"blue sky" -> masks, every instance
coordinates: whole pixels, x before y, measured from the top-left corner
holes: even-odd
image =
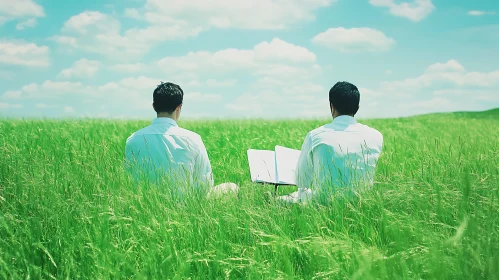
[[[0,0],[0,115],[11,117],[44,117],[153,118],[155,114],[151,107],[153,90],[162,80],[178,83],[185,91],[183,118],[313,118],[329,116],[328,91],[337,81],[346,80],[358,85],[361,92],[361,107],[358,116],[362,118],[394,117],[436,112],[491,109],[499,106],[499,2],[486,0],[413,0],[265,0],[243,1],[221,0],[133,0],[73,1],[51,0]]]

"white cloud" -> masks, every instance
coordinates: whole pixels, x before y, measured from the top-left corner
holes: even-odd
[[[77,93],[81,94],[88,93],[89,87],[84,87],[81,83],[77,82],[56,82],[48,80],[40,84],[33,83],[23,86],[20,90],[10,91],[5,92],[2,97],[4,99],[16,99],[20,98],[27,99],[34,99],[43,100],[50,99],[59,98],[65,95],[73,95]]]
[[[458,61],[454,60],[450,60],[445,63],[436,63],[432,65],[429,66],[426,71],[427,72],[435,73],[440,72],[463,72],[466,70],[465,69]]]
[[[468,12],[468,15],[475,16],[481,16],[486,14],[486,12],[482,11],[474,10],[472,10]]]
[[[186,116],[197,113],[203,104],[212,103],[221,111],[224,107],[224,100],[233,100],[236,94],[258,92],[259,97],[253,100],[255,106],[262,107],[262,99],[264,108],[271,109],[273,103],[268,103],[266,98],[281,100],[283,96],[289,96],[297,111],[301,105],[317,99],[312,95],[319,91],[323,91],[323,87],[312,82],[321,73],[321,69],[316,63],[316,54],[303,47],[297,46],[276,38],[270,41],[260,43],[249,49],[227,49],[216,52],[199,51],[176,57],[167,57],[154,65],[132,64],[122,64],[107,66],[111,70],[126,72],[145,71],[149,73],[161,74],[161,78],[153,78],[145,76],[130,77],[96,86],[85,85],[77,82],[48,81],[38,84],[29,84],[14,93],[5,93],[3,97],[29,99],[39,103],[50,104],[47,100],[57,98],[60,102],[84,104],[78,108],[78,113],[96,115],[93,111],[108,112],[126,110],[132,115],[142,112],[151,112],[152,94],[156,86],[162,81],[171,81],[179,84],[184,89],[186,104]],[[85,67],[78,67],[89,63],[75,63],[72,68],[63,70],[60,77],[81,77],[81,73],[90,75],[95,72],[87,72]],[[232,108],[252,105],[245,102],[244,96],[231,103]],[[71,23],[71,28],[80,32],[86,32],[86,24]],[[246,81],[242,81],[242,87],[239,86],[240,73],[257,82],[249,82],[249,88],[245,85]],[[230,88],[230,94],[226,95],[228,91],[221,88]],[[99,104],[106,104],[106,108],[100,108]],[[285,103],[278,108],[286,108]],[[216,93],[209,90],[217,89]],[[283,109],[282,113],[290,112]],[[230,113],[235,111],[223,111]]]
[[[376,91],[368,88],[364,88],[360,87],[362,88],[358,88],[360,93],[362,97],[375,98],[376,98],[380,97],[384,95],[382,92]]]
[[[249,49],[236,49],[232,48],[213,52],[201,51],[188,53],[187,55],[174,57],[166,57],[158,62],[159,69],[171,75],[169,79],[180,84],[188,92],[202,92],[198,89],[204,89],[209,87],[230,86],[236,86],[236,77],[243,75],[252,80],[248,85],[238,86],[231,90],[231,95],[240,95],[224,107],[222,114],[244,114],[248,116],[257,116],[263,114],[267,116],[281,116],[289,114],[290,110],[299,110],[303,104],[314,103],[318,92],[325,93],[323,87],[313,82],[322,74],[322,68],[316,64],[316,54],[303,47],[294,45],[277,38],[272,40],[260,43]],[[199,79],[200,76],[211,77],[207,80]],[[179,76],[178,72],[189,74]]]
[[[468,15],[473,16],[480,16],[489,15],[493,15],[496,13],[492,11],[484,11],[476,10],[472,10],[468,12]]]
[[[101,63],[98,61],[84,59],[80,59],[73,64],[71,68],[68,68],[63,70],[59,73],[59,77],[66,78],[89,78],[94,76],[98,72],[101,67]]]
[[[486,104],[496,104],[492,107],[496,109],[499,105],[499,91],[497,90],[488,94],[484,94],[476,96],[477,100],[485,101],[489,102]],[[489,107],[490,109],[490,106]]]
[[[186,56],[166,57],[158,61],[158,65],[164,72],[191,71],[229,71],[242,68],[249,68],[255,65],[253,54],[254,53],[250,50],[227,49],[212,53],[207,51],[189,52]]]
[[[434,89],[433,94],[439,96],[449,96],[453,97],[474,95],[484,100],[494,100],[499,101],[499,89],[489,88],[482,89],[478,88],[472,89],[455,88],[451,88],[449,89],[445,89],[435,90]]]
[[[44,17],[45,15],[43,7],[36,3],[32,0],[17,0],[13,1],[9,0],[0,0],[0,14],[9,16],[18,17],[32,16],[39,17]]]
[[[408,103],[401,103],[397,106],[393,108],[395,108],[392,113],[398,114],[400,116],[406,116],[432,113],[439,112],[473,111],[479,111],[486,110],[491,108],[487,106],[482,102],[476,99],[467,99],[470,101],[466,102],[458,101],[454,98],[447,98],[439,96],[435,97],[429,96],[419,100]]]
[[[130,77],[122,79],[118,81],[112,82],[96,87],[92,89],[92,94],[87,94],[86,97],[91,98],[96,102],[100,104],[105,104],[112,100],[113,106],[121,106],[121,108],[129,108],[133,107],[134,110],[144,110],[148,112],[152,112],[152,95],[155,88],[161,83],[161,79],[142,76],[138,77]],[[191,90],[187,87],[181,84],[180,85],[185,93],[184,97],[188,108],[192,105],[209,103],[213,103],[221,100],[222,96],[219,94],[215,94]]]
[[[8,64],[28,66],[39,67],[45,67],[50,65],[49,56],[49,48],[45,46],[39,46],[33,43],[29,43],[20,41],[10,41],[0,40],[0,64]]]
[[[137,9],[131,8],[126,8],[125,11],[124,16],[129,18],[138,19],[142,19],[142,17],[140,13]]]
[[[2,99],[18,99],[21,95],[21,91],[8,91],[3,94]]]
[[[75,111],[73,107],[69,106],[65,106],[63,110],[65,114],[66,113],[74,113]]]
[[[120,22],[112,16],[96,11],[85,11],[77,15],[73,16],[65,22],[63,26],[62,31],[70,33],[71,32],[81,35],[92,32],[99,33],[109,31],[119,31],[120,27]]]
[[[415,22],[418,22],[425,18],[432,13],[435,8],[431,0],[413,0],[408,2],[404,2],[397,4],[395,0],[369,0],[370,4],[377,7],[384,7],[389,8],[389,12],[394,16],[403,17]]]
[[[444,63],[436,63],[431,65],[419,76],[402,80],[385,82],[380,83],[380,87],[376,90],[366,89],[361,89],[361,102],[369,103],[379,101],[379,105],[371,107],[361,106],[361,113],[371,116],[378,116],[382,115],[388,117],[437,112],[468,110],[481,110],[499,107],[499,70],[488,72],[481,72],[469,71],[456,60],[450,60]]]
[[[395,40],[386,36],[383,32],[370,28],[352,28],[348,29],[341,27],[337,28],[331,28],[315,36],[312,40],[313,43],[334,49],[344,52],[355,52],[360,51],[381,52],[390,50],[395,43]]]
[[[179,85],[186,91],[190,91],[194,92],[199,91],[206,88],[229,88],[234,86],[238,83],[238,79],[234,78],[226,77],[226,75],[221,75],[216,78],[209,76],[218,76],[216,75],[204,75],[203,73],[193,72],[183,72],[176,74],[178,73],[167,74],[163,82],[167,82],[167,81],[175,83]]]
[[[298,78],[300,79],[311,78],[315,77],[322,72],[322,68],[316,64],[293,65],[279,64],[264,64],[253,70],[253,75],[257,77],[272,78],[276,78],[284,80],[289,79],[294,79]]]
[[[298,117],[323,117],[328,115],[328,110],[327,91],[322,85],[313,83],[306,80],[287,81],[277,80],[269,78],[263,78],[254,83],[246,92],[224,107],[232,113],[238,113],[250,117],[280,118],[285,117],[297,118]]]
[[[43,103],[37,103],[36,105],[35,103],[35,108],[42,109],[49,109],[57,107],[56,105],[52,105]]]
[[[212,103],[220,101],[222,98],[222,96],[218,94],[206,94],[198,92],[189,92],[184,95],[184,101],[191,102],[195,101],[196,102],[208,103]]]
[[[37,19],[35,18],[31,18],[17,24],[16,27],[17,30],[23,30],[27,28],[32,28],[36,26],[37,24]]]
[[[419,102],[412,103],[412,106],[419,108],[435,110],[442,111],[452,111],[453,109],[452,107],[453,103],[451,100],[441,97],[435,97],[429,100],[417,101]]]
[[[213,28],[264,29],[285,29],[299,22],[314,20],[314,12],[320,8],[329,6],[337,0],[267,0],[245,1],[219,0],[207,2],[203,0],[180,1],[168,0],[148,0],[141,9],[125,9],[124,16],[144,21],[143,26],[124,30],[118,20],[114,16],[96,11],[85,11],[68,19],[61,30],[60,34],[51,38],[56,42],[64,46],[118,58],[138,57],[146,53],[157,44],[167,41],[182,40],[197,36],[200,32]],[[284,53],[275,53],[276,60],[286,55],[285,49],[280,48]]]
[[[236,79],[221,80],[209,79],[206,82],[206,86],[209,87],[231,87],[235,85],[236,85],[237,81]]]
[[[131,63],[129,64],[118,64],[110,66],[110,69],[116,72],[125,73],[134,73],[143,71],[147,68],[145,64],[139,63],[134,63],[136,64]]]
[[[315,18],[314,13],[317,9],[331,5],[336,0],[262,0],[244,1],[222,0],[207,1],[201,0],[182,1],[170,0],[148,0],[143,10],[150,22],[154,23],[154,19],[160,18],[181,19],[196,24],[201,24],[206,27],[225,28],[256,29],[283,29],[299,22],[312,20]],[[136,16],[137,12],[127,11],[128,16]]]
[[[484,107],[476,109],[477,110],[487,109],[499,107],[499,87],[491,87],[489,88],[477,88],[471,89],[467,88],[452,88],[436,90],[433,91],[434,98],[440,98],[450,100],[455,108],[451,108],[450,111],[464,110],[471,109],[466,106],[474,107],[476,104],[480,104]],[[458,108],[460,106],[463,108]]]
[[[75,88],[79,89],[84,87],[83,86],[80,82],[62,82],[46,81],[40,86],[40,90],[46,91],[53,92],[56,94],[61,94],[65,92],[67,90],[71,88]],[[31,92],[34,90],[30,90]]]
[[[92,94],[86,96],[92,98],[99,103],[106,103],[111,100],[113,100],[113,105],[118,105],[120,104],[125,107],[130,107],[130,104],[133,104],[134,109],[150,110],[152,102],[152,95],[155,88],[161,83],[161,79],[142,76],[137,77],[129,77],[113,82],[107,83],[103,85],[95,87]]]
[[[305,69],[300,65],[314,65],[316,60],[316,55],[305,48],[288,43],[276,38],[269,42],[263,42],[258,44],[252,49],[247,50],[233,49],[227,49],[215,52],[200,51],[198,52],[189,52],[186,56],[172,57],[166,57],[158,62],[159,67],[168,73],[182,71],[201,73],[212,73],[216,72],[223,73],[227,73],[239,70],[253,70],[255,75],[259,76],[264,75],[278,75],[284,71],[289,72],[293,70],[300,70]]]
[[[131,77],[125,78],[119,81],[117,84],[121,87],[129,88],[133,90],[144,90],[149,89],[149,94],[150,92],[152,96],[152,93],[155,87],[161,83],[161,81],[162,80],[153,78],[142,76],[138,76],[140,77]],[[116,83],[109,83],[105,85],[104,84],[104,88],[107,85],[113,85]]]
[[[4,23],[8,21],[17,20],[25,20],[17,25],[17,29],[21,30],[28,27],[32,27],[36,25],[36,18],[45,16],[43,7],[32,0],[0,0],[0,26]]]
[[[0,102],[0,109],[6,109],[4,110],[11,109],[19,109],[25,107],[21,104],[15,104]]]
[[[304,47],[293,45],[275,37],[270,43],[266,41],[259,44],[254,47],[254,51],[255,59],[260,61],[275,62],[280,62],[303,63],[316,62],[316,55]]]
[[[76,38],[67,36],[55,36],[50,38],[51,39],[58,43],[62,45],[65,45],[73,48],[77,48],[78,47],[77,40]]]
[[[60,34],[51,38],[61,45],[83,50],[91,53],[95,53],[117,58],[121,60],[139,56],[144,54],[157,44],[165,41],[180,40],[195,36],[202,30],[197,27],[192,27],[185,23],[180,21],[172,21],[167,24],[153,25],[143,28],[133,28],[123,31],[120,23],[117,19],[110,15],[95,11],[84,11],[65,22]]]
[[[469,72],[458,62],[454,60],[451,60],[445,63],[437,63],[429,66],[423,74],[415,78],[406,79],[401,81],[387,82],[384,83],[385,88],[394,89],[399,89],[404,91],[417,90],[425,87],[434,86],[446,87],[450,86],[459,87],[469,87],[482,88],[486,87],[499,86],[499,70],[490,72]]]

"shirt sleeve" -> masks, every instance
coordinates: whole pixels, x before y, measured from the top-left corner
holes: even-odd
[[[200,138],[198,145],[199,149],[199,153],[196,160],[196,164],[195,173],[193,177],[197,181],[195,182],[204,185],[208,185],[209,187],[213,187],[214,183],[213,175],[211,166],[207,151],[203,142]]]
[[[302,146],[301,153],[297,164],[296,173],[296,178],[297,186],[302,189],[311,188],[314,170],[313,165],[310,134],[308,134],[305,138],[304,142]]]

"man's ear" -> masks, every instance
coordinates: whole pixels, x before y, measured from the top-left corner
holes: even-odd
[[[156,110],[155,107],[154,103],[152,103],[152,106],[154,110]]]
[[[175,109],[178,110],[180,113],[182,106],[182,104],[181,104]]]

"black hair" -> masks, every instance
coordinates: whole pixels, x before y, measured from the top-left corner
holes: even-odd
[[[169,82],[165,83],[161,82],[154,91],[153,96],[153,102],[154,108],[157,113],[165,112],[171,114],[177,107],[183,103],[183,96],[184,94],[182,90],[179,85]]]
[[[360,98],[360,92],[356,86],[348,82],[343,81],[337,83],[330,89],[329,94],[329,100],[330,102],[338,112],[341,115],[350,115],[354,116],[357,112],[359,108]]]

